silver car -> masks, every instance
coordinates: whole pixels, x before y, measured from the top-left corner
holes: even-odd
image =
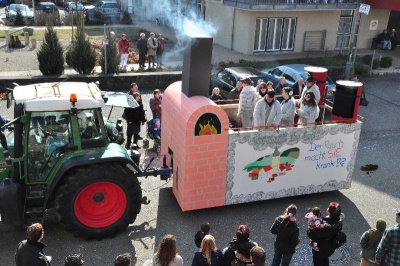
[[[97,3],[97,4],[94,8],[88,9],[87,10],[87,21],[90,23],[94,22],[98,22],[102,23],[106,21],[109,21],[119,23],[121,14],[121,10],[119,5],[118,2],[114,1],[101,1]]]
[[[22,15],[25,19],[32,20],[34,16],[34,14],[32,10],[31,11],[27,5],[19,4],[11,4],[5,8],[5,12],[6,18],[10,20],[11,21],[15,19],[17,14],[17,9],[19,9],[20,10]]]

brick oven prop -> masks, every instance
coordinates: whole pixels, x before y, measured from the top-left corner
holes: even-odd
[[[225,200],[227,163],[228,135],[229,122],[227,113],[208,98],[201,96],[188,97],[181,92],[181,82],[176,82],[169,86],[166,90],[163,96],[162,141],[161,154],[170,154],[173,161],[169,163],[173,170],[173,192],[180,206],[183,211],[213,207],[225,205]]]
[[[225,205],[226,175],[226,168],[229,120],[227,114],[208,97],[211,68],[212,37],[189,37],[190,43],[184,54],[183,65],[182,82],[175,82],[167,88],[163,96],[162,110],[163,114],[162,127],[162,142],[161,153],[172,155],[170,165],[173,169],[173,192],[182,210],[185,211]]]

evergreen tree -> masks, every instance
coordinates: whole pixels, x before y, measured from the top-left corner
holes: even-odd
[[[25,20],[20,9],[20,8],[17,7],[16,12],[16,16],[13,24],[15,25],[13,26],[25,26]]]
[[[107,66],[107,73],[118,73],[119,71],[119,61],[120,61],[117,50],[117,43],[115,38],[110,36],[110,32],[108,32],[108,38],[107,36],[108,41],[108,45],[106,46]],[[104,74],[105,72],[105,58],[104,49],[102,50],[101,59],[101,68]]]
[[[64,63],[63,48],[60,43],[57,34],[51,26],[48,26],[45,32],[44,39],[39,51],[37,53],[39,64],[39,69],[43,75],[62,75],[64,71]]]
[[[84,24],[79,21],[79,18],[77,21],[77,27],[73,42],[69,51],[70,53],[70,66],[80,74],[89,74],[93,73],[96,62],[96,52],[89,42],[86,38],[84,30]]]

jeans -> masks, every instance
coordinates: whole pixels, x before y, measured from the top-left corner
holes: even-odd
[[[390,51],[391,49],[391,41],[389,40],[384,40],[383,43],[383,47],[381,48],[386,49],[386,46]]]
[[[129,54],[121,54],[120,62],[121,68],[125,69],[127,65],[128,55]]]
[[[281,252],[275,248],[275,251],[273,259],[271,266],[278,266],[280,265],[285,266],[289,266],[292,258],[293,254],[285,254]]]
[[[157,66],[160,67],[161,67],[162,63],[162,57],[163,53],[157,53]]]

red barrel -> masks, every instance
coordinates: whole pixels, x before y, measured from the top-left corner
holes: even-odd
[[[323,100],[324,100],[326,84],[327,76],[327,69],[322,67],[315,67],[311,66],[309,67],[305,67],[304,69],[313,77],[316,82],[317,86],[319,87],[320,95],[320,100],[318,103],[318,105],[322,104]]]
[[[363,84],[359,82],[350,81],[344,80],[340,80],[336,82],[336,90],[335,95],[332,112],[332,120],[335,120],[339,122],[352,123],[356,122],[363,88]]]

